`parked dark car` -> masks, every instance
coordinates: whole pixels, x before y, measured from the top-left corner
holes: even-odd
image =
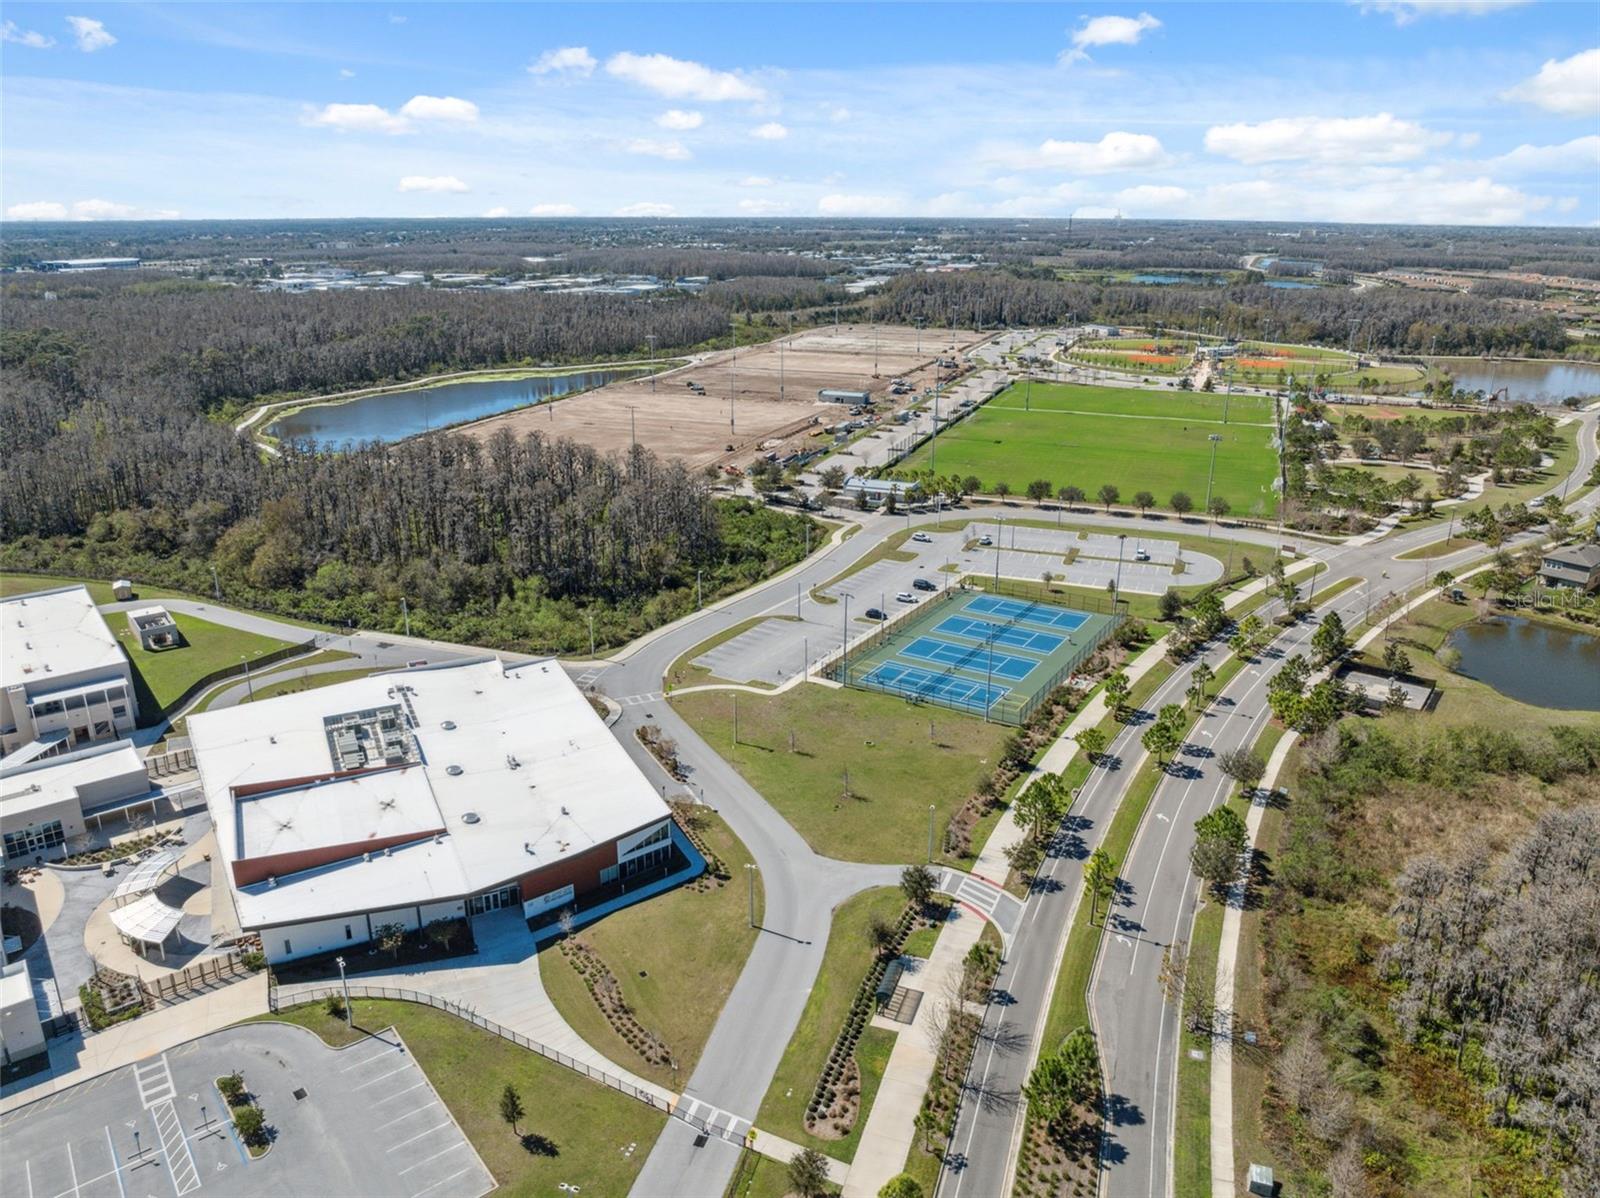
[[[867,609],[865,615],[867,619],[881,621],[887,618],[883,610],[874,607]]]

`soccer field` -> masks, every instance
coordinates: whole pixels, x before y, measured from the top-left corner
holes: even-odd
[[[986,493],[1003,481],[1018,495],[1035,479],[1049,480],[1053,491],[1070,484],[1079,487],[1093,500],[1102,485],[1114,484],[1126,505],[1139,490],[1149,490],[1163,508],[1174,491],[1187,491],[1198,509],[1204,503],[1211,452],[1210,434],[1219,434],[1213,494],[1227,499],[1234,513],[1265,515],[1276,509],[1272,483],[1278,471],[1270,400],[1263,396],[1143,391],[1121,388],[1034,383],[1013,385],[967,418],[939,435],[935,462],[926,443],[900,464],[901,469],[922,470],[933,464],[940,475],[978,476]],[[1222,423],[1225,404],[1229,423]]]

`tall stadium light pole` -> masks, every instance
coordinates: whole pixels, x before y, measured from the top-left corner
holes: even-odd
[[[400,600],[402,609],[404,633],[408,638],[411,634],[408,605],[406,597],[402,596]]]
[[[1126,534],[1118,534],[1118,563],[1113,592],[1113,616],[1116,602],[1120,594],[1120,576],[1122,567]]]
[[[650,371],[651,391],[654,395],[656,388],[656,372],[654,371],[656,334],[651,333],[647,335],[647,340],[649,347],[651,372]]]
[[[1217,444],[1222,440],[1221,434],[1210,434],[1208,438],[1212,444],[1212,449],[1206,495],[1206,509],[1208,517],[1207,537],[1211,538],[1214,528],[1214,519],[1211,515],[1211,502]]]
[[[221,600],[220,584],[217,570],[214,564],[210,568],[213,584],[214,599],[219,603]]]
[[[934,857],[934,830],[935,822],[936,804],[929,804],[928,847],[927,859],[930,865]]]
[[[990,709],[993,701],[993,633],[988,639],[988,679],[986,685],[986,691],[984,709],[984,721],[988,722]]]
[[[848,686],[848,614],[850,595],[843,594],[843,639],[841,649],[841,674],[840,681]]]

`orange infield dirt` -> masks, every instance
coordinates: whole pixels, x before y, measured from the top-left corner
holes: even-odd
[[[707,354],[682,367],[647,378],[618,382],[588,393],[495,416],[458,430],[483,440],[504,428],[519,436],[531,430],[584,442],[604,451],[626,451],[633,439],[659,454],[683,460],[692,467],[732,464],[744,467],[761,454],[775,450],[785,454],[822,437],[814,435],[823,427],[848,418],[849,405],[817,400],[822,389],[869,391],[881,414],[912,399],[934,383],[938,357],[956,357],[981,338],[969,330],[926,329],[919,331],[903,326],[840,325],[822,327],[756,346]],[[892,397],[888,389],[895,378],[906,378],[915,391]],[[690,390],[690,382],[705,388],[702,395]]]

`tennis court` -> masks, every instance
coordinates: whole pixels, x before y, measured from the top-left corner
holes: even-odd
[[[1076,631],[1091,619],[1090,614],[1034,602],[985,594],[968,601],[967,610],[1008,620],[1064,629],[1069,632]]]
[[[901,656],[948,666],[962,666],[971,665],[993,676],[1013,680],[1023,679],[1040,663],[1040,659],[997,653],[993,650],[993,641],[976,645],[964,645],[922,636],[900,649]]]
[[[1009,648],[1022,649],[1047,654],[1060,647],[1066,638],[1047,633],[1034,632],[988,620],[975,619],[964,616],[954,616],[941,622],[934,631],[954,637],[968,638]]]
[[[1044,697],[1064,682],[1104,641],[1120,621],[1120,616],[1079,611],[1048,603],[961,589],[939,593],[859,645],[828,671],[831,677],[846,684],[901,695],[909,701],[932,703],[1007,723],[1022,723]]]

